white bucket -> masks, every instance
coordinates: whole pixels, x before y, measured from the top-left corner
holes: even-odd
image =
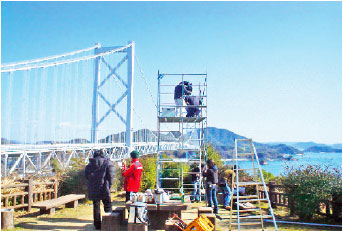
[[[155,203],[158,204],[162,204],[163,202],[163,193],[155,193],[154,195]]]

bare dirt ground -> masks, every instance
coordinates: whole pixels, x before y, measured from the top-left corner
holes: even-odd
[[[29,213],[22,211],[17,211],[15,214],[15,228],[5,231],[24,230],[34,230],[43,231],[47,230],[58,231],[79,231],[94,230],[93,223],[93,209],[92,205],[90,202],[82,204],[76,209],[66,208],[62,208],[56,209],[56,213],[53,215],[39,215],[38,209],[33,209],[31,213]],[[297,230],[306,231],[312,231],[339,230],[343,230],[340,228],[329,228],[314,226],[279,224],[279,230],[293,231]],[[216,230],[221,231],[229,230],[229,219],[217,219]],[[278,219],[285,218],[288,220],[292,220],[292,218],[287,217],[283,208],[275,212]],[[219,215],[223,217],[227,217],[228,211],[221,208]],[[125,202],[117,200],[113,202],[113,206],[124,205]],[[272,223],[266,223],[266,230],[274,230]],[[197,206],[204,206],[204,203],[191,204]],[[252,227],[248,230],[261,230],[256,227]]]

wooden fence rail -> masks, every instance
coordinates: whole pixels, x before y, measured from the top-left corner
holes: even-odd
[[[275,208],[277,207],[275,206],[280,206],[287,207],[289,203],[288,198],[284,192],[283,191],[283,185],[278,185],[274,183],[276,182],[268,182],[270,183],[266,184],[268,193],[272,207]],[[260,192],[259,190],[260,196],[259,194],[260,198],[266,198],[265,193],[263,190],[263,188],[261,188]]]
[[[30,179],[28,180],[24,180],[24,183],[20,184],[6,185],[2,185],[0,189],[11,189],[16,188],[20,192],[1,194],[1,204],[2,208],[11,208],[15,209],[20,208],[25,208],[29,211],[31,210],[32,204],[39,201],[43,201],[51,199],[57,198],[58,184],[57,180],[55,179],[50,182],[46,183],[35,183]],[[34,185],[46,185],[46,189],[43,189],[38,191],[34,191]]]
[[[6,185],[2,185],[1,189],[19,188],[18,192],[5,194],[1,193],[1,204],[2,208],[25,208],[30,211],[33,203],[47,200],[57,198],[58,185],[58,181],[54,179],[47,183],[34,183],[33,180],[29,179],[20,184]],[[292,201],[288,199],[288,198],[284,192],[284,186],[282,185],[275,184],[275,182],[270,182],[266,184],[268,193],[272,207],[275,208],[278,206],[289,207],[291,215],[294,215],[294,206]],[[340,212],[342,210],[338,211],[341,206],[342,205],[338,205],[330,200],[322,201],[322,205],[324,205],[324,212],[317,212],[320,214],[329,217],[336,213]],[[46,185],[47,187],[45,190],[34,191],[34,185]],[[263,188],[259,191],[260,198],[266,198]]]
[[[294,202],[288,198],[284,192],[284,187],[283,185],[279,185],[274,182],[269,182],[269,183],[265,185],[267,186],[267,190],[271,204],[272,207],[275,208],[278,206],[288,207],[290,210],[290,215],[294,215],[295,211],[294,210]],[[320,211],[316,212],[319,214],[327,217],[328,218],[335,214],[334,210],[338,210],[335,208],[337,207],[336,203],[331,200],[326,200],[321,203],[324,208],[324,212]],[[259,190],[260,198],[266,198],[263,188],[262,187],[260,191]]]

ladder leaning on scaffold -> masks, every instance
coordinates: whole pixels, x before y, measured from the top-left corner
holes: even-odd
[[[233,158],[233,168],[232,166],[233,174],[231,188],[232,194],[236,188],[236,196],[232,195],[230,214],[230,225],[229,230],[233,230],[233,226],[236,226],[237,230],[241,230],[241,226],[247,227],[252,226],[260,226],[261,230],[265,230],[264,222],[263,219],[272,218],[275,230],[278,230],[266,186],[255,147],[251,139],[236,139]],[[256,194],[240,196],[240,189],[246,186],[251,186],[255,187],[255,190],[250,190],[257,193]],[[239,168],[239,163],[242,157],[248,157],[248,161],[252,164],[251,168]],[[245,182],[239,176],[242,171],[248,172],[252,170],[252,180]],[[265,211],[261,209],[262,203],[267,201],[269,214],[265,214]],[[263,186],[265,198],[261,198],[259,191],[261,191],[260,186]],[[233,209],[235,198],[236,200],[236,210]],[[239,209],[241,205],[242,209]],[[258,204],[251,204],[256,203]]]

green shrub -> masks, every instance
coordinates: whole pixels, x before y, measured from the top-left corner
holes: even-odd
[[[171,162],[169,163],[163,163],[162,178],[179,178],[181,175],[181,163],[177,163]],[[161,187],[164,188],[180,188],[182,182],[179,180],[162,180],[162,184]],[[189,172],[190,166],[187,164],[183,164],[183,172]],[[187,180],[188,177],[187,177],[185,173],[185,179]]]
[[[156,156],[154,155],[153,157],[145,156],[140,159],[140,161],[143,167],[143,170],[141,182],[141,191],[145,191],[147,189],[154,189],[156,184]]]
[[[72,163],[72,168],[65,170],[63,174],[60,177],[59,188],[58,192],[59,196],[70,194],[84,194],[88,195],[87,180],[85,176],[85,168],[86,164],[80,159],[72,159],[73,165]]]
[[[85,176],[85,171],[86,163],[81,159],[72,159],[72,168],[64,170],[59,177],[60,178],[59,182],[59,186],[58,193],[60,196],[70,194],[86,194],[86,197],[88,197],[88,181]],[[123,178],[121,175],[120,166],[114,162],[115,173],[112,187],[115,191],[122,190],[123,184]]]
[[[340,170],[327,167],[329,166],[322,167],[319,165],[303,165],[298,167],[287,167],[284,175],[282,179],[282,182],[285,188],[285,192],[290,201],[293,201],[294,211],[301,219],[305,219],[307,220],[312,218],[315,212],[319,210],[320,204],[323,200],[331,200],[333,194],[338,196],[341,200],[342,185],[341,174]]]

